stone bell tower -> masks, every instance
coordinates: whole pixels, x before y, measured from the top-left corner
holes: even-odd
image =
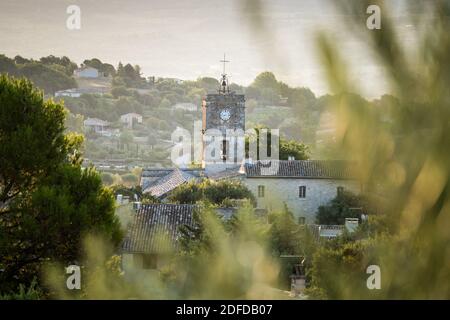
[[[207,174],[219,172],[240,165],[244,157],[243,151],[245,146],[243,140],[245,129],[245,96],[242,94],[236,94],[229,89],[227,74],[225,72],[225,63],[230,62],[226,60],[225,55],[222,61],[224,65],[219,87],[217,93],[210,93],[203,99],[202,106],[202,135],[203,141],[202,164]]]

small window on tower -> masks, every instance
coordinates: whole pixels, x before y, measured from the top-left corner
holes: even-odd
[[[299,186],[299,198],[305,198],[306,196],[306,186]]]
[[[259,185],[258,188],[258,197],[261,198],[265,196],[265,186],[261,185]]]
[[[222,160],[226,160],[227,156],[227,140],[224,139],[222,142]]]

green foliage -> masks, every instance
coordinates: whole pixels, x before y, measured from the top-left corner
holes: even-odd
[[[279,88],[279,84],[277,80],[272,72],[267,72],[267,71],[259,74],[255,79],[252,84],[252,86],[257,88],[261,90],[269,89],[278,90]]]
[[[360,218],[361,213],[369,214],[373,214],[375,211],[374,207],[364,195],[356,195],[348,191],[344,190],[338,193],[336,197],[327,204],[319,207],[316,216],[316,224],[335,225],[341,225],[345,223],[345,218]]]
[[[36,279],[35,277],[27,289],[23,284],[19,284],[18,290],[17,292],[13,292],[6,294],[0,294],[0,300],[39,300],[43,298],[44,294],[40,288],[39,287]]]
[[[9,233],[1,236],[1,244],[9,243],[10,245],[2,250],[3,258],[1,262],[4,271],[1,276],[2,282],[7,283],[16,277],[20,279],[26,279],[40,271],[41,264],[46,261],[57,261],[67,264],[77,260],[80,254],[82,236],[91,233],[101,235],[117,246],[122,237],[118,221],[114,214],[114,198],[111,192],[103,187],[99,175],[92,169],[83,170],[78,166],[64,164],[59,167],[50,175],[41,181],[29,197],[20,196],[10,207],[10,213],[3,213],[2,226],[14,226]]]
[[[307,145],[300,142],[298,142],[294,140],[287,140],[283,138],[280,138],[279,155],[279,159],[282,160],[288,160],[290,156],[294,157],[295,160],[305,160],[309,159],[310,154],[310,150],[308,146]]]
[[[113,184],[114,183],[114,179],[112,174],[107,172],[103,172],[102,174],[101,172],[101,179],[103,184],[108,185],[108,186]]]
[[[239,181],[231,180],[222,180],[216,181],[208,179],[205,179],[200,183],[193,181],[183,184],[174,189],[169,197],[170,201],[177,202],[175,203],[192,204],[201,201],[207,201],[213,204],[221,206],[224,201],[227,202],[231,199],[248,199],[254,203],[255,199],[252,193],[244,184]]]
[[[205,298],[212,299],[220,298],[225,299],[245,298],[249,299],[262,296],[275,297],[267,291],[268,285],[276,285],[278,267],[276,263],[267,253],[267,226],[253,214],[253,207],[244,205],[227,225],[220,220],[212,207],[205,207],[196,212],[194,216],[196,227],[183,229],[182,237],[183,251],[176,258],[171,265],[172,275],[169,283],[176,288],[181,288],[179,299],[187,297],[201,299]]]
[[[77,83],[71,76],[74,68],[76,68],[76,64],[70,61],[67,57],[59,58],[52,56],[41,58],[41,62],[18,58],[17,61],[24,63],[19,65],[15,60],[7,58],[3,55],[0,55],[0,73],[7,73],[13,76],[21,77],[25,77],[33,82],[35,86],[36,86],[48,93],[54,94],[55,91],[77,87]]]
[[[133,67],[130,63],[126,64],[125,66],[120,62],[117,68],[116,76],[114,80],[116,82],[120,82],[125,84],[129,88],[138,88],[145,87],[146,83],[145,79],[141,77],[140,67],[136,65]]]
[[[368,290],[366,285],[367,275],[365,271],[368,265],[377,264],[378,260],[375,250],[375,240],[363,240],[365,241],[349,242],[336,249],[332,248],[322,247],[318,249],[313,258],[312,267],[308,271],[308,276],[312,279],[310,287],[307,292],[311,298],[318,299],[344,299],[349,296],[356,296],[363,299],[372,299],[381,297],[379,290]]]
[[[37,91],[28,80],[17,80],[1,74],[0,82],[0,202],[5,203],[12,200],[16,195],[27,193],[36,181],[52,172],[62,161],[66,160],[71,147],[67,138],[63,133],[65,112],[63,106],[50,101],[44,102],[41,92]]]
[[[293,255],[300,254],[300,248],[299,244],[301,239],[301,227],[297,224],[293,215],[286,207],[280,212],[274,212],[269,215],[270,231],[269,231],[272,249],[274,256],[285,255]]]
[[[392,107],[376,108],[346,93],[358,90],[358,86],[350,80],[347,67],[332,39],[323,33],[317,38],[322,61],[331,87],[336,94],[336,100],[333,106],[339,126],[337,138],[343,152],[350,154],[361,164],[358,172],[367,193],[377,194],[384,203],[383,213],[396,228],[393,235],[383,241],[379,239],[367,241],[367,245],[360,240],[345,246],[337,252],[325,252],[321,271],[317,271],[317,277],[331,277],[325,281],[316,281],[329,298],[366,298],[375,290],[362,289],[365,280],[360,278],[368,264],[378,264],[382,271],[381,290],[377,290],[376,297],[387,299],[446,299],[450,297],[449,273],[450,256],[446,251],[450,243],[448,233],[449,219],[448,210],[450,183],[449,123],[450,113],[448,106],[450,95],[448,88],[450,83],[450,39],[448,35],[450,6],[444,1],[423,3],[430,15],[414,18],[414,23],[418,28],[413,48],[405,48],[399,38],[393,20],[387,15],[383,14],[383,27],[375,32],[360,27],[361,19],[359,8],[368,6],[373,1],[360,1],[340,6],[350,27],[361,32],[369,49],[386,71],[386,82],[391,85],[390,90],[399,100],[387,100]],[[389,12],[389,5],[385,2],[377,1],[384,13]],[[327,267],[326,260],[337,262]],[[331,273],[335,266],[338,270],[335,274]],[[346,268],[339,269],[340,262]]]
[[[198,202],[203,199],[203,191],[201,185],[193,181],[181,185],[174,189],[171,193],[169,197],[169,201],[185,204],[194,204]]]
[[[95,58],[91,59],[84,60],[83,65],[88,66],[96,69],[101,73],[106,76],[115,76],[116,72],[115,68],[111,64],[103,63],[100,59]]]
[[[93,169],[82,169],[79,149],[82,142],[82,137],[74,134],[64,135],[65,112],[63,106],[50,100],[44,102],[41,92],[37,91],[28,80],[18,80],[2,75],[0,79],[0,262],[0,291],[7,292],[15,289],[19,283],[28,286],[36,275],[40,274],[42,263],[56,260],[66,263],[76,260],[79,255],[81,238],[88,232],[100,233],[116,245],[121,237],[118,223],[114,215],[114,199],[111,192],[103,188],[100,177]]]
[[[111,91],[112,96],[117,99],[117,98],[122,97],[131,96],[131,92],[124,86],[116,86],[112,88]]]
[[[40,62],[45,65],[47,65],[51,67],[58,66],[62,67],[64,69],[61,69],[66,75],[70,77],[72,76],[75,69],[77,69],[77,64],[71,61],[68,57],[64,56],[62,58],[53,56],[54,55],[50,55],[50,56],[40,58]],[[16,63],[23,64],[31,62],[32,61],[26,61],[28,60],[16,56],[15,59],[14,59]]]
[[[309,146],[301,142],[294,140],[290,140],[285,138],[282,135],[279,139],[278,144],[279,152],[278,156],[280,160],[288,160],[291,155],[296,160],[305,160],[309,159],[311,153]],[[267,150],[271,150],[272,146],[272,136],[269,130],[267,134],[267,142],[262,140],[266,138],[261,134],[260,135],[261,129],[268,129],[265,125],[257,125],[254,129],[256,132],[256,136],[246,136],[245,143],[245,149],[246,155],[248,158],[250,147],[250,142],[254,144],[256,139],[256,151],[258,155],[258,160],[262,158],[262,156],[260,153],[260,144],[267,144]]]
[[[123,182],[128,185],[136,185],[138,182],[138,177],[136,175],[129,173],[131,174],[126,174],[121,176]]]

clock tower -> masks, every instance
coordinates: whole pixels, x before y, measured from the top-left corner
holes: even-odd
[[[244,157],[245,106],[245,96],[242,94],[237,94],[229,90],[228,79],[225,70],[225,64],[227,61],[224,56],[223,62],[224,66],[219,88],[217,93],[210,93],[203,99],[202,106],[202,135],[203,141],[202,164],[207,174],[218,172],[240,165]]]

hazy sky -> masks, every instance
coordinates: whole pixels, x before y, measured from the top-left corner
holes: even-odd
[[[221,72],[220,60],[225,51],[230,62],[227,68],[233,82],[248,85],[259,72],[267,70],[273,71],[279,79],[292,85],[309,87],[319,95],[328,91],[315,51],[314,34],[321,29],[327,30],[339,44],[339,48],[345,52],[345,57],[355,67],[351,77],[363,84],[364,94],[371,97],[384,93],[382,71],[363,49],[364,40],[350,37],[346,28],[341,24],[341,18],[327,0],[264,0],[264,20],[271,33],[268,37],[260,37],[251,32],[249,16],[243,13],[243,1],[219,0],[41,0],[0,0],[0,53],[12,57],[18,54],[28,58],[36,58],[52,54],[58,56],[66,55],[79,64],[85,59],[95,57],[115,65],[120,61],[140,65],[144,74],[185,79],[195,79],[201,76],[219,77]],[[76,3],[81,9],[81,30],[70,30],[66,28],[67,13],[65,8]],[[413,31],[410,25],[398,25],[407,42]]]

